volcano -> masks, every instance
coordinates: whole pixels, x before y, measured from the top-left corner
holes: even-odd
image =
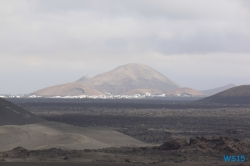
[[[54,95],[101,95],[106,93],[115,94],[123,94],[130,91],[138,89],[153,89],[157,91],[160,91],[164,93],[178,89],[180,86],[175,83],[165,76],[157,71],[143,64],[130,63],[130,64],[123,65],[112,70],[98,75],[92,78],[82,77],[78,81],[71,83],[60,85],[56,85],[51,87],[45,88],[31,94],[36,95],[47,96]]]

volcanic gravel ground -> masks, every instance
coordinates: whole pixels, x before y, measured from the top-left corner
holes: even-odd
[[[99,101],[91,100],[69,100],[69,102],[61,102],[60,100],[55,102],[46,102],[34,101],[30,102],[28,101],[19,103],[20,106],[45,119],[51,121],[61,122],[78,126],[89,126],[108,127],[113,128],[118,131],[148,143],[159,144],[163,143],[169,140],[178,138],[183,139],[189,139],[190,137],[201,136],[225,136],[237,138],[248,142],[250,137],[250,105],[205,105],[184,101],[147,101],[149,102],[141,101],[137,103],[133,100],[130,102],[116,101],[104,103]]]

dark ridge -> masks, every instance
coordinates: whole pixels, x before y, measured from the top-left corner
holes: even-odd
[[[216,94],[212,96],[199,100],[199,102],[210,103],[215,103],[232,104],[250,104],[250,85],[243,85],[239,86],[236,87],[232,88],[231,88],[222,92]]]
[[[0,99],[0,125],[22,125],[36,123],[40,122],[45,121],[44,119],[40,118],[26,110],[12,103],[1,98]]]

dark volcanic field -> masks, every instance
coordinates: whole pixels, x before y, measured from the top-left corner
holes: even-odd
[[[145,142],[156,144],[160,144],[170,140],[183,138],[188,140],[190,137],[201,136],[224,136],[238,138],[247,142],[249,141],[250,135],[250,105],[237,105],[203,104],[192,101],[179,101],[170,100],[166,101],[162,100],[104,100],[82,99],[9,99],[10,101],[47,120],[65,123],[80,126],[102,126],[114,128],[116,130]]]
[[[19,147],[11,151],[0,153],[0,157],[4,158],[0,162],[4,166],[16,166],[15,164],[23,166],[34,165],[46,166],[73,165],[115,165],[119,166],[126,165],[166,165],[170,166],[175,165],[183,166],[216,165],[250,165],[250,105],[204,104],[192,101],[171,100],[111,100],[69,99],[65,100],[61,99],[7,99],[10,101],[47,120],[65,123],[80,126],[97,126],[108,127],[153,145],[149,147],[117,147],[93,150],[73,151],[65,151],[58,149],[28,151]],[[239,162],[233,163],[224,162],[223,155],[245,155],[246,161],[242,163]]]

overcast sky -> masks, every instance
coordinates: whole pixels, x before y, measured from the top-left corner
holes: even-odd
[[[244,84],[250,84],[250,1],[232,0],[200,0],[171,0],[93,0],[0,0],[0,94],[16,94],[29,93],[48,86],[65,83],[72,82],[85,75],[91,77],[127,63],[143,63],[157,70],[164,75],[181,86],[194,88],[200,90],[213,88],[231,83],[239,85]]]

